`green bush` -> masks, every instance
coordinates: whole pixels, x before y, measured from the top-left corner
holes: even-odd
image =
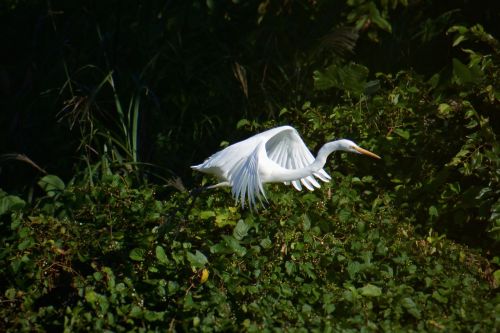
[[[499,121],[498,113],[493,112],[500,102],[498,42],[492,36],[485,33],[479,25],[469,29],[464,27],[454,27],[449,30],[456,34],[454,45],[458,46],[466,39],[492,47],[492,54],[484,55],[472,49],[465,49],[470,61],[465,65],[456,58],[449,65],[449,72],[444,71],[427,79],[412,72],[404,71],[394,75],[380,73],[376,74],[377,81],[366,82],[367,76],[361,77],[356,86],[377,87],[374,93],[357,97],[350,97],[355,91],[346,91],[344,104],[333,106],[321,104],[315,107],[311,102],[306,102],[301,109],[282,109],[279,122],[291,123],[298,127],[316,148],[325,141],[357,134],[354,140],[383,156],[381,163],[370,164],[370,168],[377,168],[375,180],[377,186],[390,192],[399,207],[406,210],[408,216],[415,216],[420,227],[426,230],[432,227],[463,241],[468,241],[463,235],[473,230],[479,234],[477,244],[484,240],[481,246],[495,248],[500,242],[500,191],[500,177],[498,173],[500,166],[500,145],[496,134]],[[367,173],[367,163],[356,160],[361,166],[355,166],[350,161],[349,168],[358,168],[361,174]],[[328,77],[317,77],[318,84],[323,88],[323,81],[330,82]]]
[[[132,189],[120,176],[106,177],[98,187],[65,186],[56,196],[46,186],[47,196],[37,201],[33,208],[27,207],[21,199],[3,194],[2,201],[4,226],[2,259],[2,324],[7,331],[166,331],[223,331],[227,330],[258,331],[288,330],[337,331],[424,331],[463,330],[490,331],[499,328],[499,300],[490,264],[475,251],[451,241],[433,231],[424,237],[414,232],[413,221],[395,208],[392,195],[374,192],[375,179],[367,174],[362,179],[333,171],[331,184],[321,191],[307,194],[292,192],[280,185],[269,186],[269,207],[257,214],[231,206],[230,194],[224,190],[201,194],[190,210],[190,197],[184,193],[176,194],[166,201],[157,201],[153,188]],[[48,175],[44,181],[57,178]]]

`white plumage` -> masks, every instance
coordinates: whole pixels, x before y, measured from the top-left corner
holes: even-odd
[[[233,197],[244,206],[247,199],[250,206],[255,206],[256,200],[262,201],[262,197],[266,198],[263,183],[282,182],[293,185],[298,191],[302,190],[302,185],[311,191],[321,186],[315,178],[327,183],[331,178],[323,169],[326,159],[330,153],[336,150],[341,150],[365,154],[377,158],[381,157],[359,147],[352,141],[343,139],[327,143],[320,150],[316,159],[314,157],[306,146],[296,130],[290,126],[280,126],[255,135],[243,141],[231,145],[211,156],[201,164],[190,167],[195,170],[216,176],[221,182],[209,187],[231,186]]]

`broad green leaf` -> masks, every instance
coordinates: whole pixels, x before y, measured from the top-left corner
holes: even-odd
[[[306,231],[310,230],[311,226],[311,221],[308,215],[306,214],[302,214],[303,225],[303,229]]]
[[[413,316],[418,319],[422,318],[421,317],[421,313],[416,304],[410,297],[406,297],[401,300],[401,302],[402,306]]]
[[[251,228],[251,226],[246,223],[245,222],[245,221],[240,219],[233,230],[233,237],[238,240],[242,240],[244,237],[248,235],[248,232]]]
[[[480,81],[483,75],[482,71],[478,67],[477,65],[469,67],[463,64],[460,60],[454,58],[452,59],[454,79],[455,83],[462,85],[476,83]]]
[[[496,270],[493,274],[494,282],[496,287],[500,287],[500,269],[498,270]]]
[[[439,302],[445,304],[448,302],[448,298],[444,296],[438,291],[434,291],[432,295],[432,299],[433,298]]]
[[[287,113],[289,113],[289,110],[286,108],[282,108],[279,113],[279,116],[281,116]]]
[[[260,241],[260,246],[265,249],[267,249],[271,247],[272,247],[272,243],[270,239],[269,238],[265,238]]]
[[[360,292],[362,296],[373,297],[377,297],[382,295],[382,291],[381,288],[371,284],[368,284],[361,288],[360,287]]]
[[[375,4],[374,2],[369,2],[367,3],[367,7],[369,10],[369,16],[371,20],[375,24],[380,28],[388,32],[392,32],[392,27],[390,23],[384,18],[382,16],[379,10]]]
[[[246,248],[240,245],[237,239],[236,239],[232,236],[223,235],[222,237],[226,243],[227,246],[236,254],[241,257],[243,257],[247,252]]]
[[[236,128],[238,129],[245,126],[249,126],[251,124],[249,120],[245,119],[240,119],[237,123]]]
[[[437,217],[438,215],[438,211],[436,207],[434,206],[430,206],[428,209],[429,216],[432,217]]]
[[[162,246],[158,245],[157,244],[155,251],[156,257],[160,263],[166,264],[170,261],[169,260]]]
[[[393,132],[406,140],[408,140],[410,138],[410,134],[408,130],[404,130],[399,128],[396,128]]]
[[[4,294],[7,299],[12,301],[13,300],[15,299],[16,295],[16,289],[12,288],[10,288],[6,290]]]
[[[200,218],[203,220],[209,219],[209,218],[217,216],[216,215],[214,211],[201,211],[200,214]]]
[[[144,316],[145,320],[150,322],[155,321],[163,320],[164,316],[164,314],[163,312],[151,311],[145,310],[144,312]]]
[[[130,311],[129,316],[133,318],[140,318],[142,316],[143,312],[143,311],[140,307],[136,305],[132,305],[132,307]]]
[[[342,66],[335,64],[329,66],[323,71],[315,71],[313,76],[315,89],[324,90],[334,88],[345,90],[356,94],[360,94],[364,92],[366,85],[366,81],[369,72],[367,68],[358,64],[350,63],[350,64]]]
[[[198,250],[196,250],[194,254],[190,252],[187,252],[186,256],[191,265],[196,268],[203,268],[208,262],[208,260],[204,254]]]
[[[145,249],[139,248],[135,248],[130,252],[129,256],[132,260],[139,261],[144,261],[145,258],[144,258],[146,251]]]
[[[215,217],[215,224],[220,228],[225,227],[223,226],[234,224],[234,221],[230,220],[229,217],[229,213],[226,211],[218,211]]]
[[[288,260],[285,264],[285,268],[288,275],[292,275],[294,274],[296,270],[296,266],[293,262],[289,261]]]
[[[12,195],[8,195],[1,198],[0,199],[0,216],[9,212],[14,211],[20,210],[25,207],[26,203],[24,200],[16,196]]]
[[[351,215],[351,212],[347,210],[343,209],[341,209],[338,214],[339,220],[342,222],[346,222],[350,219]]]
[[[438,107],[438,112],[439,116],[444,117],[442,118],[447,118],[450,114],[452,110],[451,106],[450,105],[445,103],[440,103]]]
[[[18,244],[18,248],[21,252],[22,251],[30,247],[34,244],[34,240],[30,237],[25,239],[20,243]]]
[[[65,189],[65,185],[63,181],[58,177],[54,175],[45,175],[38,183],[38,184],[47,194],[48,195],[52,197],[63,191]]]

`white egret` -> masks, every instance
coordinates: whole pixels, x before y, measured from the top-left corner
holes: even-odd
[[[315,177],[326,183],[332,178],[323,169],[328,156],[336,150],[364,154],[380,160],[379,156],[360,147],[350,140],[342,139],[326,143],[320,149],[316,158],[311,153],[304,143],[296,129],[290,126],[281,126],[260,133],[240,142],[231,145],[209,157],[202,164],[191,166],[192,169],[216,176],[221,183],[207,187],[212,188],[227,186],[232,187],[232,194],[236,201],[240,200],[243,208],[247,199],[250,207],[255,205],[257,197],[262,203],[261,196],[267,200],[263,187],[263,183],[271,183],[282,182],[288,185],[291,183],[299,192],[303,185],[310,191],[321,187]]]

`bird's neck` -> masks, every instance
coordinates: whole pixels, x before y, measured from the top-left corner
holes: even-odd
[[[310,176],[314,173],[322,169],[326,163],[327,158],[332,152],[340,149],[338,141],[333,141],[325,144],[321,147],[314,162],[303,168],[293,169],[289,169],[283,168],[279,170],[279,174],[272,175],[275,182],[283,182],[296,180],[304,178]]]

